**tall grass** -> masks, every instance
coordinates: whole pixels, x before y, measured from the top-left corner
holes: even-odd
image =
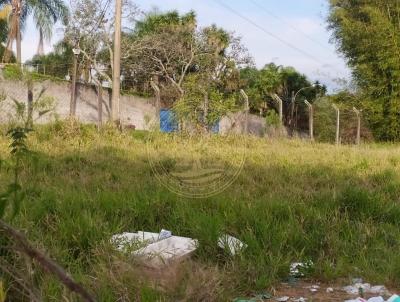
[[[247,143],[247,158],[241,174],[229,188],[217,195],[206,198],[193,199],[175,195],[158,182],[149,164],[145,139],[146,135],[136,132],[120,134],[110,129],[99,134],[92,127],[75,125],[74,130],[61,123],[36,129],[29,140],[30,148],[35,151],[34,159],[25,166],[23,180],[29,197],[23,203],[21,212],[13,224],[26,231],[28,237],[52,256],[96,294],[100,301],[219,301],[269,288],[277,282],[288,278],[289,266],[292,261],[312,260],[316,265],[308,277],[323,280],[331,280],[361,276],[372,282],[383,282],[390,286],[400,281],[400,176],[400,150],[397,145],[366,145],[359,148],[348,146],[339,147],[300,141],[271,140],[251,138]],[[144,230],[157,232],[162,228],[172,230],[174,234],[198,239],[200,244],[191,262],[156,275],[143,269],[130,257],[116,253],[109,243],[110,236],[118,232]],[[43,272],[34,279],[45,301],[60,301],[66,294],[62,287]],[[217,247],[216,243],[219,235],[226,232],[239,238],[249,246],[242,254],[233,258]],[[6,159],[8,140],[4,137],[0,137],[1,156]],[[228,158],[233,144],[221,141],[219,146]],[[10,176],[5,168],[0,173],[1,187],[5,187]],[[191,155],[180,149],[181,157]]]

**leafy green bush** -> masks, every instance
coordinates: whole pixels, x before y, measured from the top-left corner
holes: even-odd
[[[23,73],[19,65],[14,64],[16,65],[6,65],[3,70],[3,75],[5,79],[12,80],[23,80]]]
[[[280,126],[280,119],[278,113],[277,114],[275,110],[269,110],[266,115],[266,121],[267,127],[274,127],[276,128]]]

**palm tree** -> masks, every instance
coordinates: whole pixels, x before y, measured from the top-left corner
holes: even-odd
[[[57,21],[64,18],[67,14],[68,10],[63,0],[0,0],[0,8],[7,5],[11,5],[12,8],[9,19],[9,31],[8,35],[7,48],[12,49],[13,42],[16,41],[17,49],[17,63],[21,63],[21,48],[22,32],[28,16],[32,14],[37,28],[39,29],[40,37],[38,51],[41,52],[43,48],[43,39],[51,39],[52,27]],[[9,59],[7,52],[3,58],[3,61],[8,61]]]
[[[9,27],[9,18],[11,11],[11,5],[4,5],[0,10],[0,57],[4,57],[5,53],[10,51],[11,50],[8,49],[4,46],[7,41],[8,37]],[[12,55],[11,51],[9,57],[15,60],[14,56]]]

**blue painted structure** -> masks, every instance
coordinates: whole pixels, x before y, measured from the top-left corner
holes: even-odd
[[[166,133],[170,133],[175,132],[179,130],[179,124],[172,110],[168,109],[161,109],[160,112],[160,131]],[[219,126],[219,120],[216,124],[211,127],[211,132],[214,133],[218,134],[220,129]]]
[[[168,133],[176,132],[179,129],[177,120],[176,119],[172,110],[168,109],[161,109],[160,112],[160,128],[161,132]]]

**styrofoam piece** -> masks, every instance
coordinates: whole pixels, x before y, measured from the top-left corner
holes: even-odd
[[[126,249],[126,247],[134,243],[135,242],[141,242],[140,237],[138,234],[139,233],[133,233],[123,232],[125,233],[113,235],[111,239],[111,243],[113,243],[119,251],[122,251]]]
[[[181,260],[187,257],[197,249],[198,243],[196,239],[189,238],[173,236],[168,238],[158,241],[152,243],[138,250],[133,252],[134,255],[141,257],[145,260],[145,264],[149,266],[155,267],[159,267],[177,260]]]
[[[142,242],[148,242],[150,243],[158,241],[160,237],[160,233],[156,233],[140,231],[137,233],[139,237]]]
[[[218,238],[218,246],[223,249],[228,250],[232,256],[236,255],[239,252],[247,247],[247,245],[238,239],[232,236],[225,234]]]

